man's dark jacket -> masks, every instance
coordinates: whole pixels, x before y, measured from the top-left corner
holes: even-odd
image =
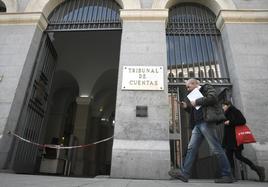
[[[203,121],[208,123],[209,124],[216,124],[223,121],[225,119],[223,111],[218,101],[217,93],[214,87],[210,84],[204,84],[200,89],[199,91],[205,96],[196,100],[196,105],[202,107],[198,110],[202,110],[203,116]],[[188,104],[186,110],[190,112],[190,126],[193,128],[195,124],[193,112],[194,109],[195,111],[195,108]]]

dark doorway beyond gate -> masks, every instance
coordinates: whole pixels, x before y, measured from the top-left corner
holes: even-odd
[[[38,99],[37,104],[41,102],[42,108],[42,117],[37,110],[38,119],[27,111],[32,108],[35,110],[30,104],[25,104],[25,112],[21,121],[25,121],[24,125],[19,126],[19,134],[33,142],[37,142],[41,144],[55,144],[63,146],[83,145],[88,144],[113,136],[113,130],[115,107],[119,58],[121,35],[121,31],[115,30],[111,31],[62,32],[45,34],[44,44],[40,45],[40,53],[36,62],[40,68],[35,69],[32,80],[33,94],[29,94],[29,101]],[[112,144],[112,140],[83,149],[71,149],[59,151],[46,149],[38,149],[38,147],[25,145],[28,143],[21,143],[17,144],[16,150],[14,158],[22,158],[20,159],[15,159],[13,167],[16,173],[38,173],[74,176],[85,176],[110,175]],[[46,86],[42,89],[37,89],[39,76],[41,80],[47,81]],[[50,57],[46,46],[50,46],[57,58],[52,61]],[[50,76],[43,76],[51,66],[45,65],[49,62],[53,62],[54,66],[52,71],[48,71]],[[28,132],[39,132],[34,134]],[[44,71],[39,69],[43,67]],[[29,154],[31,158],[26,157]],[[21,167],[25,165],[30,167]]]
[[[51,98],[48,111],[46,130],[46,134],[44,138],[45,143],[52,143],[52,140],[58,140],[57,144],[61,144],[65,146],[88,144],[107,138],[113,135],[113,125],[115,106],[120,45],[121,35],[121,31],[91,31],[87,32],[65,32],[49,33],[58,54],[58,59],[55,74],[52,85]],[[112,142],[110,141],[83,149],[73,149],[61,151],[59,154],[58,162],[62,162],[55,171],[47,170],[49,164],[49,155],[44,155],[46,162],[42,161],[40,171],[44,173],[64,174],[74,176],[86,176],[109,175],[110,171],[111,160]]]

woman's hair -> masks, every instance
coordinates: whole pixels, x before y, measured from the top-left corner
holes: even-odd
[[[223,105],[231,106],[232,105],[231,101],[225,101],[224,100]]]

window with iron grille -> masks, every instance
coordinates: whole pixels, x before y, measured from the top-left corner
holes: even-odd
[[[113,0],[66,0],[55,8],[48,18],[49,20],[47,31],[59,31],[92,30],[108,30],[121,29],[121,22],[119,12],[120,6]]]
[[[229,83],[229,78],[220,31],[216,28],[216,17],[212,11],[201,5],[193,3],[183,3],[171,7],[169,11],[169,17],[166,32],[167,37],[168,75],[169,83],[183,83],[190,78],[197,78],[202,82]]]

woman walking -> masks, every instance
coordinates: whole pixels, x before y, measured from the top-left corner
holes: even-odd
[[[251,161],[247,158],[242,155],[243,147],[244,149],[243,144],[237,146],[235,130],[235,126],[243,125],[246,124],[246,120],[242,113],[234,106],[228,101],[227,101],[223,103],[223,108],[227,120],[224,123],[224,135],[222,144],[226,151],[226,154],[230,163],[233,173],[233,175],[235,170],[234,157],[233,158],[234,154],[236,158],[241,161],[248,165],[251,169],[255,171],[259,177],[259,179],[262,183],[265,179],[265,172],[264,167],[258,166],[256,165]]]

